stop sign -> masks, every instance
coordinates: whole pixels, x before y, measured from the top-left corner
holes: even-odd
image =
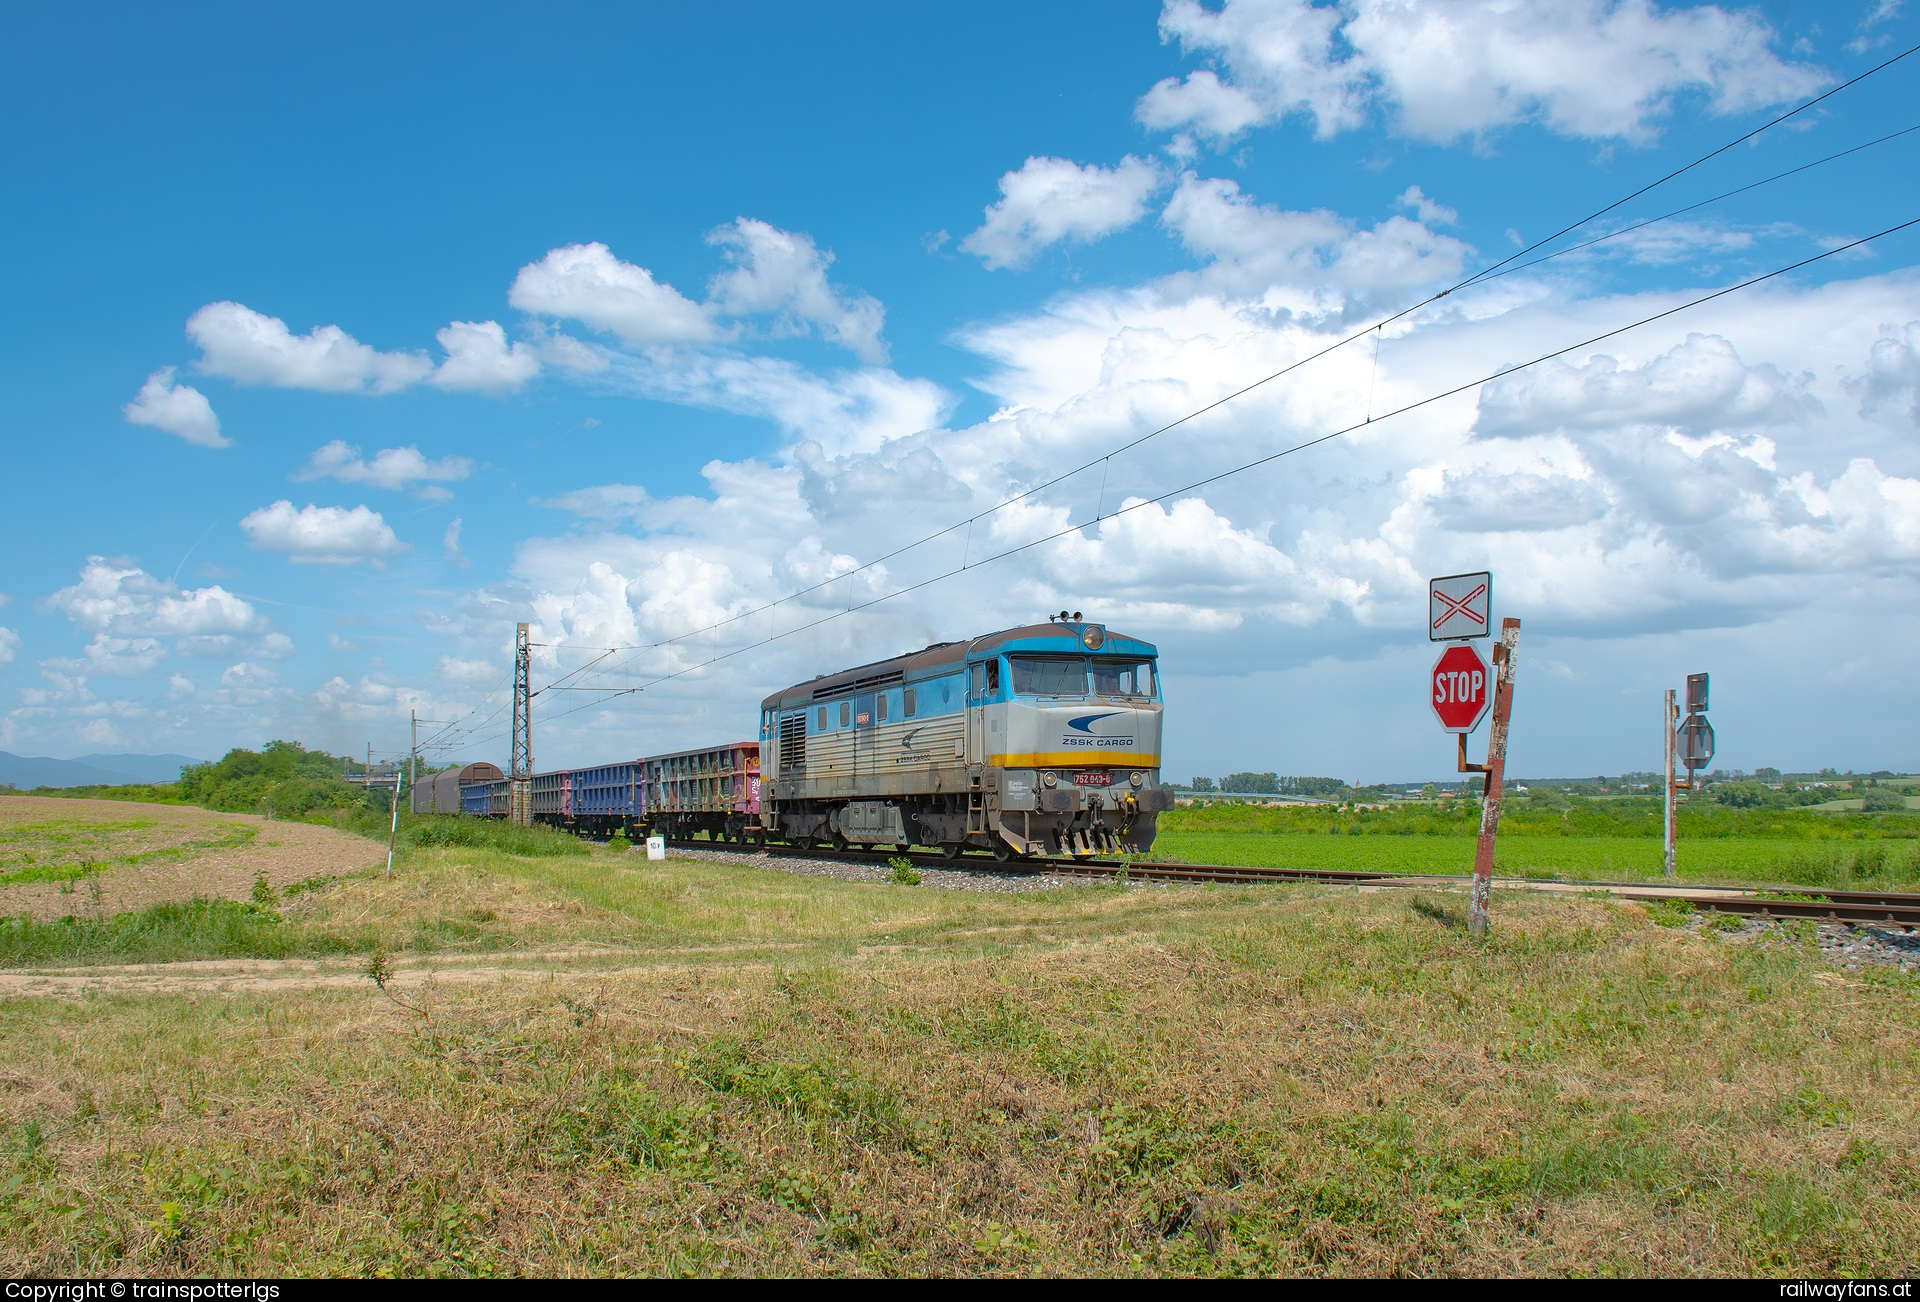
[[[1472,645],[1461,643],[1447,646],[1433,666],[1430,685],[1430,704],[1444,731],[1464,734],[1473,731],[1489,709],[1493,687],[1492,676],[1486,663]]]

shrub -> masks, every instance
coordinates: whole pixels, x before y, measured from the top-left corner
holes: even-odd
[[[894,884],[909,885],[919,885],[922,880],[921,875],[915,871],[909,858],[902,856],[889,858],[890,870],[886,880]]]
[[[405,827],[402,836],[408,845],[426,847],[461,847],[490,848],[526,857],[550,857],[587,854],[588,846],[576,837],[546,826],[516,827],[500,821],[455,815],[442,815],[422,818]]]
[[[1867,789],[1863,798],[1863,811],[1868,813],[1902,811],[1906,809],[1905,798],[1899,789],[1885,786],[1874,786]]]

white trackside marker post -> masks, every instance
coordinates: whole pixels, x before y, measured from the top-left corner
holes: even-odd
[[[398,803],[402,793],[403,771],[396,771],[392,804],[389,852],[385,877],[391,879],[397,836]]]
[[[1472,886],[1469,917],[1470,931],[1476,936],[1484,936],[1488,931],[1490,897],[1498,819],[1500,811],[1520,620],[1510,618],[1503,620],[1501,640],[1494,653],[1496,681],[1487,763],[1483,766],[1486,784]],[[1464,751],[1465,738],[1462,734],[1461,745]]]

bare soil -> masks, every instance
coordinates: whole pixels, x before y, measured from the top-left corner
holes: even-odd
[[[40,864],[83,867],[86,872],[69,880],[22,882],[0,887],[0,917],[25,914],[44,921],[66,916],[105,917],[200,896],[247,899],[259,874],[277,889],[311,878],[351,873],[385,862],[385,846],[326,827],[184,806],[11,795],[0,797],[0,838],[5,838],[8,865]],[[201,850],[200,843],[231,842],[248,830],[253,834],[244,844]]]

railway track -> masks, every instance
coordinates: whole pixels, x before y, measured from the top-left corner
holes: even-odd
[[[1002,861],[976,854],[953,858],[933,853],[868,850],[808,851],[792,847],[768,847],[762,853],[782,857],[883,865],[902,856],[921,867],[1077,877],[1222,884],[1311,883],[1400,887],[1456,887],[1466,885],[1469,876],[1157,862],[1059,857],[1035,857]],[[1566,890],[1593,890],[1636,902],[1684,904],[1698,910],[1745,916],[1920,927],[1920,894],[1839,890],[1811,887],[1752,888],[1710,886],[1673,888],[1631,882],[1546,879],[1501,879],[1495,884],[1509,889],[1533,887]],[[674,842],[689,847],[720,849],[724,843]]]

